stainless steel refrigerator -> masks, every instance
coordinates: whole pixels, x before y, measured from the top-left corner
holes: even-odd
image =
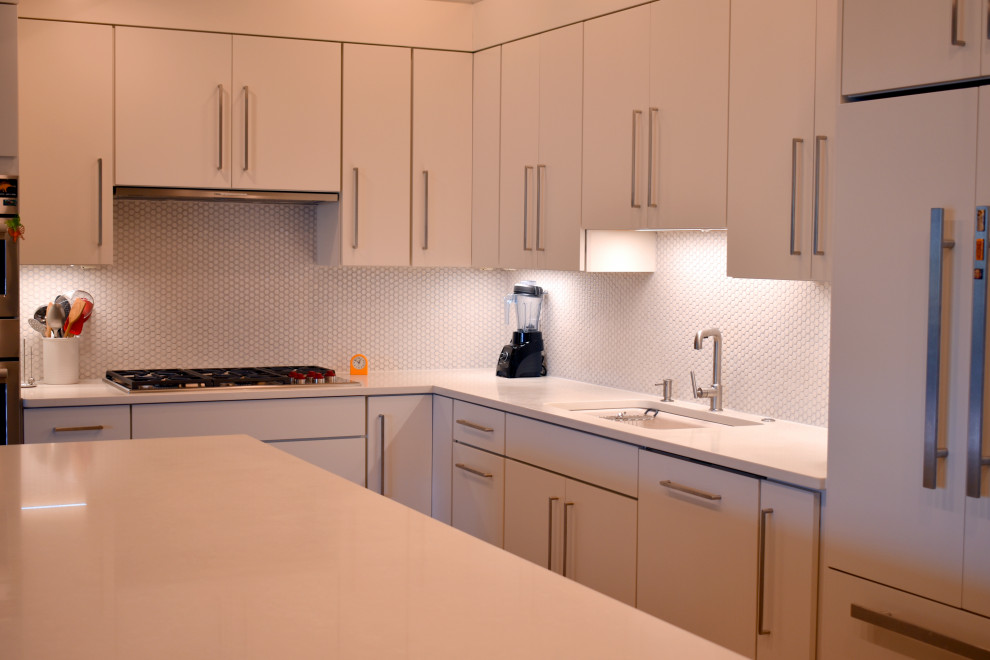
[[[3,433],[0,444],[22,444],[22,418],[20,394],[20,381],[21,371],[19,354],[20,340],[19,303],[19,272],[18,245],[6,230],[5,225],[1,224],[2,244],[0,270],[0,353],[0,391],[2,395]],[[17,177],[0,176],[0,222],[17,215]]]

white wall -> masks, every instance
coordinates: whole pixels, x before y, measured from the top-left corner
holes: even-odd
[[[472,5],[431,0],[106,0],[97,1],[71,0],[21,0],[18,12],[23,17],[253,34],[463,50],[472,50]]]

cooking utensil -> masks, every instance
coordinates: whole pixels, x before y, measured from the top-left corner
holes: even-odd
[[[54,303],[62,308],[62,318],[63,322],[70,312],[71,308],[71,304],[68,298],[64,294],[60,294],[55,297]]]
[[[76,336],[80,334],[85,323],[91,315],[94,305],[91,301],[79,298],[76,303],[82,303],[81,312],[77,320],[73,323],[67,323],[67,335]],[[77,304],[73,303],[73,308]]]
[[[53,332],[51,327],[49,324],[49,315],[53,307],[53,303],[49,303],[46,307],[45,320],[45,330],[44,337],[51,337]]]
[[[75,302],[76,299],[83,299],[95,304],[95,298],[88,291],[76,289],[63,295],[71,302],[69,303]]]
[[[70,333],[70,331],[78,321],[82,314],[87,301],[81,298],[76,298],[71,304],[70,311],[65,320],[63,326],[62,335],[67,337]]]
[[[62,337],[62,329],[65,319],[65,314],[62,306],[56,298],[56,302],[49,306],[46,316],[46,324],[51,331],[53,337]]]
[[[42,334],[42,336],[46,336],[46,325],[41,321],[36,318],[29,318],[28,321],[29,326],[33,329]]]

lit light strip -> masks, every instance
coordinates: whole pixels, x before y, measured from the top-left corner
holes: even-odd
[[[29,506],[21,507],[21,510],[48,509],[55,508],[80,507],[88,505],[85,501],[80,503],[57,504],[51,505],[47,505]]]

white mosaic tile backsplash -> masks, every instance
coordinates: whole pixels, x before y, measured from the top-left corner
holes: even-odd
[[[819,425],[827,420],[829,285],[813,283],[731,279],[725,276],[725,232],[677,232],[657,234],[659,267],[655,274],[594,274],[541,271],[510,272],[447,268],[329,268],[313,265],[315,218],[311,207],[230,203],[117,201],[115,205],[115,264],[99,268],[22,266],[22,319],[60,292],[80,287],[95,295],[97,307],[81,338],[81,378],[98,378],[109,368],[194,367],[311,363],[343,369],[353,352],[366,353],[372,370],[492,367],[512,328],[503,325],[502,297],[521,279],[534,279],[549,291],[543,319],[550,374],[651,393],[662,377],[674,378],[676,399],[690,397],[689,369],[707,386],[711,380],[711,339],[701,351],[693,351],[693,334],[704,327],[719,327],[724,336],[723,369],[725,407]],[[41,379],[40,337],[24,323],[22,332],[34,359],[33,375]]]

